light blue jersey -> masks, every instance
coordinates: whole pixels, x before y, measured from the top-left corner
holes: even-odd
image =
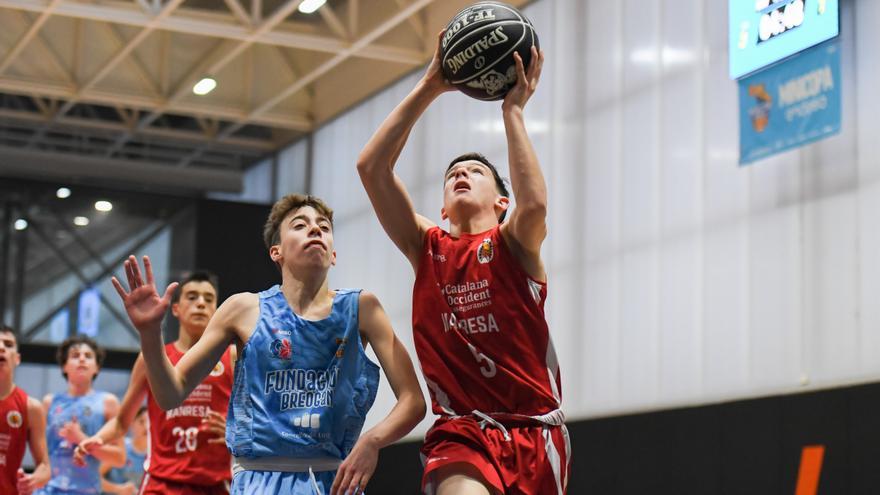
[[[144,467],[147,451],[139,452],[135,449],[133,441],[130,436],[125,438],[126,457],[126,461],[124,466],[120,468],[113,468],[107,473],[106,478],[110,482],[118,484],[131,483],[136,487],[140,487],[144,472]]]
[[[358,326],[359,290],[337,290],[330,315],[319,321],[305,320],[291,310],[278,285],[260,294],[260,316],[256,327],[235,365],[233,390],[227,417],[226,440],[237,464],[232,493],[268,493],[280,487],[315,486],[315,482],[307,483],[309,467],[317,473],[319,491],[329,492],[328,480],[332,483],[332,473],[353,447],[363,426],[366,415],[376,396],[379,378],[379,367],[368,359],[363,349]],[[314,488],[304,491],[293,490],[293,493],[313,493]],[[271,472],[283,472],[273,478]]]
[[[100,494],[99,461],[92,456],[86,456],[86,466],[82,467],[73,464],[73,451],[77,445],[72,445],[58,434],[63,425],[75,419],[87,437],[94,435],[103,425],[105,421],[104,401],[108,393],[94,390],[84,396],[74,397],[66,393],[57,394],[53,398],[48,412],[47,423],[47,442],[51,472],[51,479],[44,489],[43,493],[52,494]]]

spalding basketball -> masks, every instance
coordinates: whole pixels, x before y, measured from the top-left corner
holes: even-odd
[[[515,8],[501,2],[483,1],[468,7],[456,14],[447,26],[441,41],[442,70],[444,77],[465,94],[481,100],[499,100],[516,84],[517,76],[513,53],[518,51],[527,69],[531,58],[531,46],[538,47],[538,39],[532,23]]]

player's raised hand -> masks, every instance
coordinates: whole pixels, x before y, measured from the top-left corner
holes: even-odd
[[[422,80],[431,87],[430,88],[438,93],[455,90],[455,88],[445,78],[442,71],[441,58],[441,42],[446,29],[439,31],[436,49],[433,57]]]
[[[362,436],[356,443],[351,452],[342,463],[339,468],[330,491],[330,495],[362,495],[377,466],[379,449],[377,446]]]
[[[518,53],[514,52],[517,76],[517,82],[509,91],[505,97],[502,106],[502,110],[509,110],[515,108],[522,109],[536,90],[540,77],[544,60],[544,51],[532,45],[531,50],[531,59],[528,71],[525,70],[522,59]]]
[[[59,430],[58,435],[66,440],[70,445],[76,445],[83,441],[86,437],[75,415],[71,420],[63,424]]]
[[[127,313],[132,323],[138,331],[143,332],[157,331],[161,329],[161,322],[170,303],[172,295],[178,284],[175,282],[170,284],[166,289],[164,294],[161,298],[156,289],[150,261],[148,256],[143,257],[146,280],[142,277],[139,265],[135,257],[131,256],[124,263],[126,275],[130,292],[126,292],[123,286],[114,276],[111,281],[113,285],[123,302]]]

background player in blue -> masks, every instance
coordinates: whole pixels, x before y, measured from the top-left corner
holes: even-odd
[[[235,341],[239,352],[227,424],[227,443],[234,456],[233,494],[285,493],[302,494],[324,493],[339,494],[362,493],[374,471],[380,448],[402,437],[425,416],[425,402],[407,352],[393,332],[388,318],[375,295],[357,290],[329,290],[327,276],[337,257],[333,248],[332,210],[320,200],[310,196],[288,195],[274,205],[264,228],[264,239],[270,256],[280,269],[283,283],[259,294],[239,293],[226,300],[213,316],[201,340],[173,367],[162,351],[161,322],[175,285],[171,283],[162,298],[157,293],[148,257],[144,257],[145,281],[134,256],[124,264],[131,292],[127,293],[117,279],[112,280],[139,335],[151,387],[162,408],[175,407],[211,369],[229,344]],[[372,345],[397,398],[397,404],[383,421],[359,437],[364,418],[375,397],[379,370],[364,354],[365,345]]]
[[[108,464],[101,463],[100,472],[103,478],[101,484],[103,493],[115,495],[133,495],[139,491],[144,473],[144,464],[149,448],[147,406],[142,406],[137,411],[130,427],[130,436],[125,437],[126,460],[124,466],[120,468],[113,468]]]
[[[84,466],[74,465],[73,452],[78,443],[97,432],[103,424],[118,413],[119,402],[114,394],[93,389],[92,383],[99,371],[104,358],[104,350],[95,342],[86,336],[78,335],[64,341],[58,349],[57,358],[68,384],[67,391],[45,397],[43,403],[47,413],[47,439],[50,457],[51,479],[41,493],[45,495],[66,494],[100,494],[99,463],[104,462],[114,467],[121,467],[125,461],[125,450],[121,439],[117,442],[95,447],[91,452],[92,456]]]

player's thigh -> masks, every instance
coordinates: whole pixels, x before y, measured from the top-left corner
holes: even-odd
[[[463,463],[456,463],[437,469],[433,474],[437,488],[436,495],[493,495],[497,493],[484,478],[477,468],[469,464]]]

